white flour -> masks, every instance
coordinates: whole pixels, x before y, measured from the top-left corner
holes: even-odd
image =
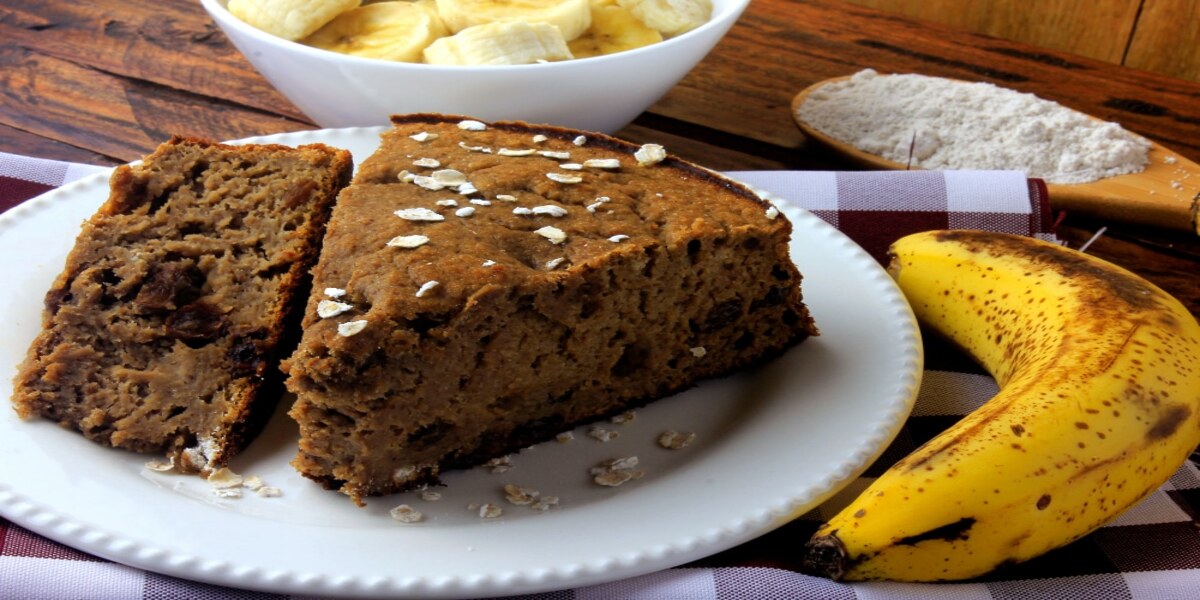
[[[868,68],[847,80],[820,87],[797,110],[798,116],[818,130],[859,149],[907,165],[930,169],[1019,170],[1052,183],[1083,183],[1107,177],[1141,171],[1148,163],[1149,142],[1112,123],[1099,121],[1053,102],[986,83],[971,83],[917,75],[881,75]]]

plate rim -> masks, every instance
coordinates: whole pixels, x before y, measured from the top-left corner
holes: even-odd
[[[300,593],[350,597],[393,597],[398,596],[447,597],[532,593],[602,583],[655,572],[710,555],[765,534],[823,503],[859,476],[885,451],[911,413],[923,375],[924,359],[919,329],[908,303],[884,269],[850,238],[812,213],[775,194],[747,185],[781,210],[793,222],[793,231],[810,231],[831,237],[890,294],[885,304],[896,310],[895,326],[906,347],[897,352],[899,364],[905,366],[886,405],[890,409],[876,425],[870,448],[859,448],[822,479],[822,489],[805,497],[770,498],[759,503],[759,509],[734,522],[721,524],[715,531],[699,531],[690,540],[669,540],[653,548],[638,548],[626,555],[597,558],[591,563],[440,579],[384,574],[377,577],[345,576],[334,573],[274,572],[178,553],[144,539],[136,539],[98,524],[80,522],[33,498],[27,498],[0,476],[0,514],[18,525],[70,547],[132,567],[211,584],[280,593]],[[110,169],[80,179],[27,201],[0,215],[0,235],[52,203],[74,199],[81,191],[108,180]],[[387,127],[357,127],[310,130],[244,138],[226,143],[280,143],[290,145],[319,142],[335,145],[338,138],[356,138],[385,131]]]

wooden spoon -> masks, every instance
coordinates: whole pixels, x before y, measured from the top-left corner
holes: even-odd
[[[1047,184],[1051,206],[1055,209],[1124,222],[1191,231],[1200,234],[1200,165],[1156,143],[1151,141],[1148,166],[1141,172],[1110,177],[1087,183],[1071,184]],[[812,92],[821,86],[849,78],[841,77],[822,81],[804,89],[794,97],[791,106],[793,119],[804,134],[846,159],[869,168],[885,170],[904,170],[911,167],[864,151],[824,134],[799,117],[798,110]]]

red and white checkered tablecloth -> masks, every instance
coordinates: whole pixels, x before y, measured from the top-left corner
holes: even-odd
[[[954,350],[927,339],[924,380],[911,417],[883,456],[849,487],[817,509],[757,539],[693,563],[634,578],[599,585],[525,596],[548,599],[697,599],[744,600],[768,598],[867,599],[1003,599],[1092,600],[1123,598],[1138,600],[1200,599],[1200,457],[1194,455],[1158,491],[1105,527],[1069,545],[1025,563],[968,582],[939,584],[866,583],[844,584],[801,574],[799,548],[820,524],[895,461],[991,397],[997,389],[993,380]],[[1001,172],[737,172],[730,175],[807,208],[841,230],[879,259],[891,241],[907,233],[935,228],[974,228],[995,230],[1054,239],[1044,186],[1017,173]],[[144,571],[93,557],[46,539],[0,517],[0,599],[209,599],[290,598],[282,595],[218,587]],[[101,169],[0,153],[0,211],[25,200]]]

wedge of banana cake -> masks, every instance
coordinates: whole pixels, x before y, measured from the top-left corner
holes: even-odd
[[[338,191],[350,181],[353,164],[349,152],[317,144],[295,148],[279,145],[227,145],[176,136],[137,164],[118,167],[112,176],[110,197],[82,228],[61,272],[45,297],[43,324],[16,376],[13,403],[21,417],[46,417],[101,444],[147,453],[166,453],[178,469],[207,472],[223,465],[250,441],[283,393],[277,362],[292,351],[300,310],[307,297],[307,280]]]
[[[657,145],[636,146],[603,135],[514,122],[487,123],[459,116],[400,115],[338,201],[317,267],[300,345],[285,365],[297,400],[291,411],[301,430],[300,451],[293,464],[305,475],[357,499],[437,482],[442,471],[480,464],[587,422],[603,418],[769,358],[817,332],[799,291],[801,277],[788,254],[791,225],[777,209],[735,182],[668,155]]]

